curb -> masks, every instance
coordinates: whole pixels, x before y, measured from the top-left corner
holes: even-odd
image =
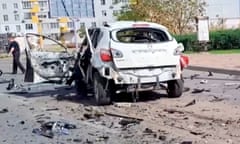
[[[236,75],[240,75],[240,71],[238,70],[231,70],[227,69],[215,68],[208,67],[196,66],[189,66],[185,69],[191,70],[200,71],[212,72],[222,74]]]

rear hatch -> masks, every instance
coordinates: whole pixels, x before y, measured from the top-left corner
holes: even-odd
[[[121,69],[122,68],[143,68],[152,67],[173,66],[178,65],[180,57],[179,54],[175,54],[178,44],[170,35],[168,32],[160,29],[152,28],[146,28],[140,27],[142,28],[129,28],[114,30],[111,33],[111,41],[110,45],[112,54],[113,56],[113,60],[117,68]]]

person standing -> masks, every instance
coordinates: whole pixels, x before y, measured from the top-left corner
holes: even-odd
[[[9,43],[10,41],[9,48],[9,55],[12,55],[13,57],[13,69],[12,74],[17,74],[17,71],[18,67],[19,67],[23,74],[24,72],[25,74],[25,69],[21,63],[20,60],[20,48],[18,42],[15,41],[15,35],[13,34],[12,33],[9,37]]]

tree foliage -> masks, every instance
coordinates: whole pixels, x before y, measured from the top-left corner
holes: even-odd
[[[195,23],[195,17],[198,16],[203,15],[205,10],[206,3],[202,0],[138,0],[138,3],[133,5],[129,5],[123,8],[121,13],[117,15],[118,20],[141,20],[153,22],[158,23],[164,25],[169,28],[169,29],[172,33],[179,34],[185,33],[193,29],[194,27],[193,23]]]

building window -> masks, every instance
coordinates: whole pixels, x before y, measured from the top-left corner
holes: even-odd
[[[11,31],[10,30],[9,26],[5,26],[5,31],[7,32]]]
[[[106,10],[102,10],[102,14],[103,16],[107,16],[107,14]]]
[[[26,24],[25,26],[26,30],[32,30],[33,29],[33,25],[31,24]]]
[[[55,29],[59,28],[59,23],[50,23],[50,27],[51,29]]]
[[[118,15],[119,11],[117,10],[113,10],[113,14],[114,16]]]
[[[69,28],[73,28],[74,27],[74,23],[72,22],[68,22],[67,24]]]
[[[41,8],[47,8],[48,6],[48,5],[47,1],[38,1],[40,9]]]
[[[18,4],[16,3],[14,3],[14,9],[18,9]]]
[[[85,23],[80,23],[80,27],[81,29],[85,28]]]
[[[21,26],[20,25],[16,25],[16,31],[19,32],[21,31]]]
[[[3,19],[4,21],[8,21],[8,15],[3,15]]]
[[[17,13],[15,16],[14,14],[15,21],[19,21],[20,19],[19,15]]]
[[[29,1],[23,1],[22,3],[23,9],[31,9],[31,2]]]
[[[101,5],[105,5],[106,3],[106,1],[105,0],[101,0]]]
[[[96,22],[93,22],[91,23],[92,27],[96,27]]]
[[[24,13],[24,19],[31,19],[31,13]]]
[[[43,14],[42,15],[38,15],[38,18],[47,18],[47,16]]]
[[[2,9],[7,9],[7,4],[5,3],[2,4]]]

